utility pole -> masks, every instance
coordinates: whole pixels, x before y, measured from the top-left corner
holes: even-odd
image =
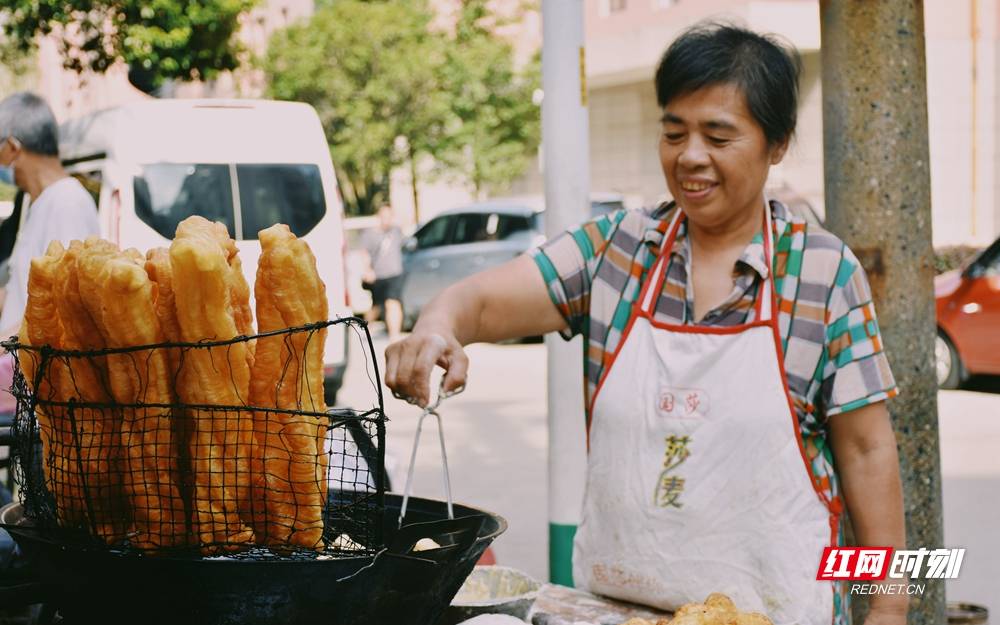
[[[583,0],[549,0],[542,3],[543,32],[542,77],[544,94],[542,104],[542,130],[547,236],[552,237],[589,217],[590,172],[587,97],[585,82]],[[548,460],[550,581],[572,586],[572,543],[581,513],[586,471],[585,424],[583,394],[583,358],[581,336],[569,342],[551,334],[546,337],[548,374],[549,456]]]
[[[923,4],[920,0],[820,0],[825,184],[827,223],[854,250],[870,279],[889,360],[902,394],[888,403],[898,441],[906,512],[908,549],[935,548],[943,546],[941,478],[937,410],[937,385],[932,361],[936,328],[934,307],[926,75]],[[926,580],[926,593],[911,598],[910,625],[945,624],[944,580]],[[868,602],[855,601],[855,623],[860,623]]]

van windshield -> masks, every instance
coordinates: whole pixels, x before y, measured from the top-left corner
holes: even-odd
[[[255,240],[259,231],[276,223],[286,223],[297,236],[303,236],[313,229],[325,215],[325,200],[319,168],[314,164],[225,164],[157,163],[142,166],[141,175],[136,176],[133,183],[136,215],[165,238],[172,238],[178,223],[195,214],[224,224],[232,235],[241,240]],[[237,193],[238,205],[234,200],[234,186]],[[237,229],[237,209],[241,218]]]

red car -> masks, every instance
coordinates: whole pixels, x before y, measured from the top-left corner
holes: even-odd
[[[937,378],[941,388],[958,388],[971,374],[1000,374],[1000,238],[963,269],[940,274],[935,280],[935,291],[938,333],[935,350]]]

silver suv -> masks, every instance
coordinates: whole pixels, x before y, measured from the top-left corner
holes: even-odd
[[[415,322],[423,306],[446,287],[468,276],[512,259],[545,241],[544,204],[539,197],[484,202],[445,211],[424,224],[404,244],[404,282],[402,300],[405,317],[404,326],[410,328]],[[616,194],[594,194],[591,199],[591,216],[595,217],[624,208],[623,196]]]

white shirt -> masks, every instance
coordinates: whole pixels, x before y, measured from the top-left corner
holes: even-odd
[[[6,287],[7,291],[0,318],[0,332],[11,330],[16,333],[22,320],[26,306],[28,279],[31,259],[44,254],[51,241],[58,240],[67,246],[72,239],[81,240],[100,233],[97,209],[92,197],[75,178],[67,177],[48,186],[29,206],[27,216],[20,229],[9,261],[10,277]]]

